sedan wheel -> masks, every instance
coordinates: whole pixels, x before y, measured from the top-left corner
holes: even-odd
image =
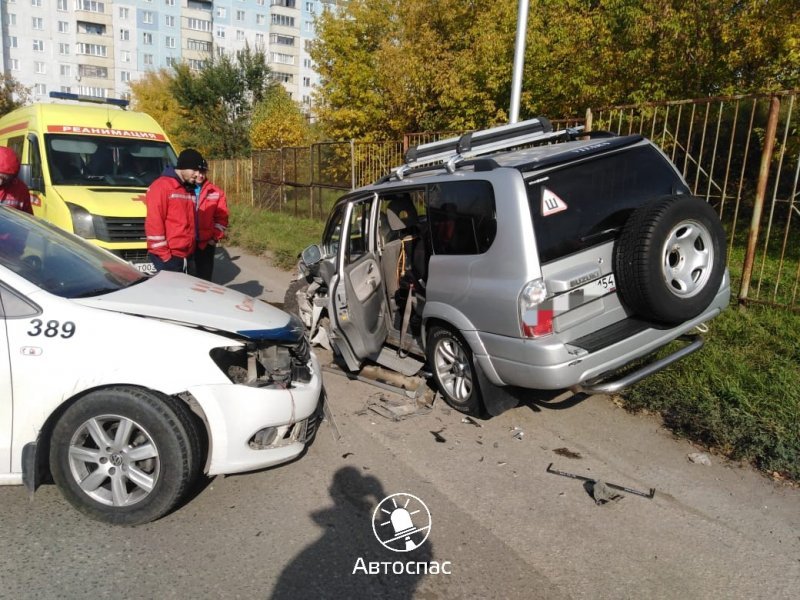
[[[50,469],[55,481],[68,501],[91,518],[114,524],[133,525],[149,522],[162,516],[174,508],[189,488],[198,472],[199,450],[198,429],[192,425],[191,418],[179,403],[150,391],[134,388],[117,387],[94,391],[80,399],[65,411],[53,430],[50,447]]]

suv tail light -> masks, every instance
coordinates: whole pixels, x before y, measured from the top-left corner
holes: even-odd
[[[536,338],[545,336],[553,333],[553,308],[545,308],[541,306],[547,298],[547,290],[544,280],[536,279],[525,284],[520,294],[518,303],[522,336],[528,338]]]

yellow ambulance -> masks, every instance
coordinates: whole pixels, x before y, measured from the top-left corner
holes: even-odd
[[[146,114],[127,110],[127,100],[93,98],[51,91],[50,97],[68,102],[40,103],[20,108],[0,117],[0,145],[11,147],[21,159],[20,177],[30,188],[34,214],[117,254],[143,271],[154,272],[153,264],[148,261],[144,229],[146,189],[161,173],[167,165],[176,165],[176,155],[165,133],[154,119]]]

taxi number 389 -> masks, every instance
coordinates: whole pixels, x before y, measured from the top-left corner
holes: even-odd
[[[30,321],[31,329],[27,331],[29,336],[37,336],[42,334],[46,337],[52,338],[58,336],[67,339],[74,335],[76,328],[75,323],[71,321],[61,322],[54,320],[49,320],[45,322],[40,319],[34,319]]]

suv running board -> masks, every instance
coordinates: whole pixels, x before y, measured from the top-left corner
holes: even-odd
[[[697,333],[692,335],[683,335],[676,339],[689,342],[689,343],[675,352],[661,359],[645,365],[641,368],[621,378],[611,381],[593,384],[587,383],[578,384],[569,388],[573,393],[606,394],[616,393],[663,369],[673,363],[700,349],[704,343],[703,337]]]

